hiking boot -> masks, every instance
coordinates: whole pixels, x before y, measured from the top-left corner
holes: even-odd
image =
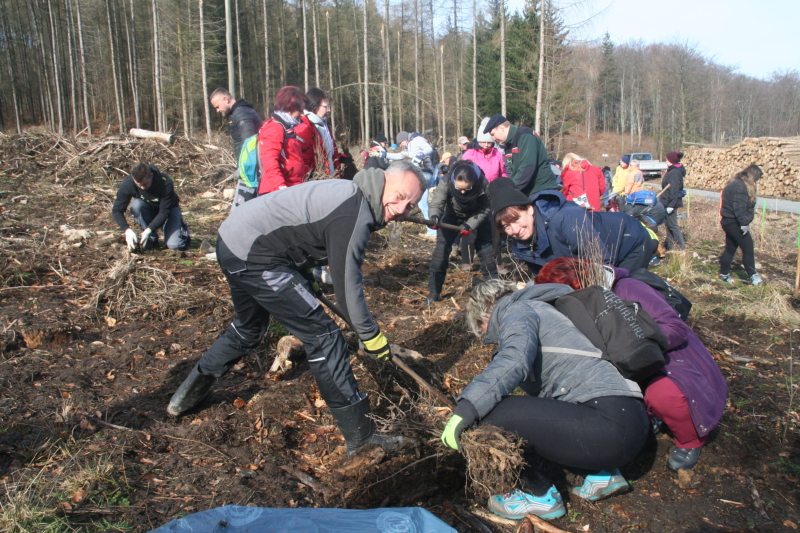
[[[692,449],[682,448],[674,445],[669,456],[667,464],[670,470],[677,471],[683,469],[692,469],[696,464],[701,453],[702,447]]]
[[[650,267],[657,267],[661,265],[661,262],[658,257],[654,256],[653,256],[650,261],[649,264]]]
[[[756,286],[761,285],[763,282],[762,278],[756,273],[754,273],[750,278],[751,285]]]
[[[733,285],[735,281],[731,278],[730,274],[719,274],[718,279],[724,283],[730,284]]]
[[[545,519],[552,519],[560,517],[567,512],[561,496],[553,484],[543,496],[535,496],[518,489],[503,495],[496,495],[489,498],[488,507],[492,512],[508,519],[520,520],[530,513]]]
[[[404,437],[395,437],[375,434],[374,420],[368,417],[370,413],[369,398],[365,395],[362,399],[346,407],[330,409],[337,426],[345,439],[347,454],[352,455],[362,446],[371,443],[379,445],[387,449],[396,449],[412,440]]]
[[[630,486],[618,469],[611,471],[602,471],[595,474],[587,475],[582,486],[573,488],[572,493],[587,501],[595,501],[619,494],[625,493],[630,491]]]
[[[432,305],[432,303],[440,301],[440,295],[432,292],[431,294],[430,292],[426,299],[426,305],[428,306]]]
[[[650,431],[654,436],[660,434],[663,422],[659,417],[650,414],[649,419]]]
[[[205,399],[217,378],[212,375],[208,375],[200,374],[196,365],[188,375],[178,389],[173,395],[168,405],[167,410],[168,414],[176,417],[195,407]]]

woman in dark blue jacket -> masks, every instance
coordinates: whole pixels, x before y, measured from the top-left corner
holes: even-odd
[[[684,154],[680,152],[670,152],[665,156],[670,165],[662,180],[662,194],[660,200],[666,210],[666,237],[664,245],[667,250],[674,248],[685,250],[685,244],[683,236],[677,221],[677,209],[683,206],[682,198],[684,194],[684,178],[686,174],[686,168],[680,162]]]
[[[757,183],[763,175],[762,169],[755,165],[751,165],[736,174],[732,180],[727,184],[722,193],[720,211],[722,228],[726,234],[725,249],[720,258],[719,280],[731,284],[735,283],[730,275],[731,264],[737,248],[742,248],[743,264],[752,285],[760,285],[762,280],[755,270],[754,245],[749,226],[754,217],[757,189]]]
[[[500,231],[505,233],[513,239],[512,254],[527,263],[534,274],[549,261],[558,257],[579,257],[601,260],[606,264],[632,270],[636,268],[646,268],[657,246],[658,242],[639,221],[626,214],[609,212],[589,212],[572,202],[567,201],[561,193],[550,190],[540,191],[529,198],[515,188],[510,178],[499,178],[490,183],[488,191],[495,223]]]

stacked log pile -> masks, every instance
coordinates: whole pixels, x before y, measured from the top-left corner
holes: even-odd
[[[692,147],[687,150],[683,160],[687,168],[685,187],[716,191],[722,190],[735,173],[751,164],[755,164],[761,167],[765,174],[759,183],[759,196],[800,200],[800,137],[779,138],[775,137],[762,137],[758,138],[745,138],[742,142],[727,148]]]

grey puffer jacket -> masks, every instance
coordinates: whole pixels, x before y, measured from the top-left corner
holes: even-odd
[[[499,344],[499,348],[492,361],[464,390],[457,400],[470,402],[480,418],[484,417],[506,396],[510,395],[518,386],[531,395],[575,403],[582,403],[598,397],[615,396],[642,398],[641,390],[636,383],[623,378],[611,363],[600,358],[600,351],[562,314],[547,302],[573,290],[564,284],[538,284],[515,292],[500,300],[493,310],[484,343]]]

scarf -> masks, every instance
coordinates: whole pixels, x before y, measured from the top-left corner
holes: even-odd
[[[329,175],[334,175],[333,150],[333,140],[326,124],[324,120],[314,113],[306,111],[305,113],[308,118],[315,127],[323,142],[323,144],[328,161]]]
[[[289,113],[282,111],[274,111],[273,114],[280,118],[283,123],[288,127],[291,128],[299,124],[299,120],[293,117]]]

